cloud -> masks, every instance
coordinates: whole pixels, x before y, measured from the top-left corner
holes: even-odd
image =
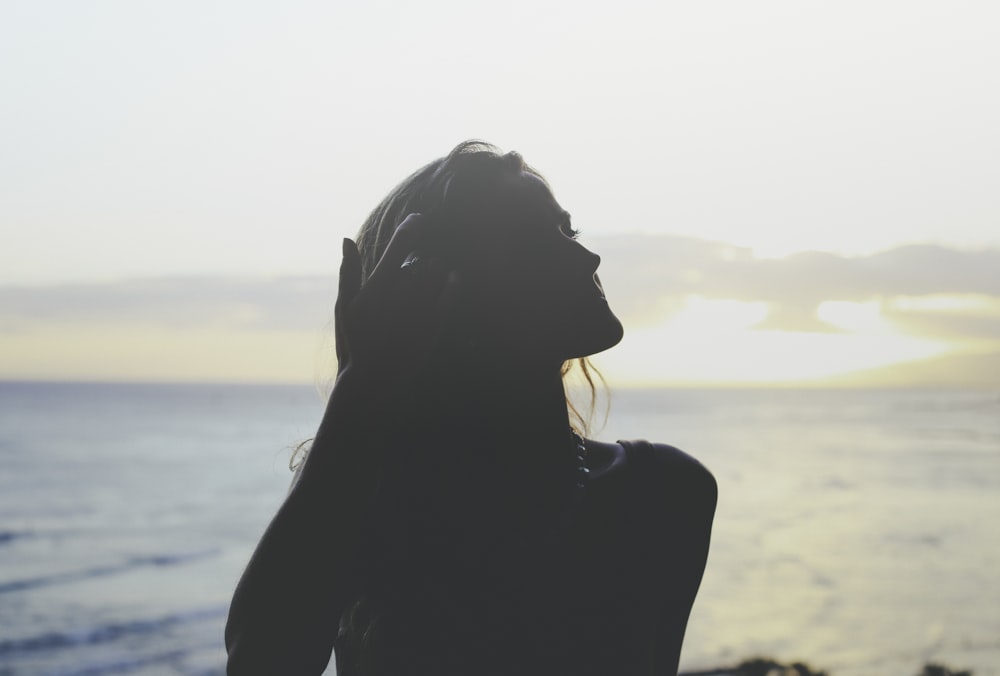
[[[757,258],[750,249],[689,237],[635,234],[592,238],[584,243],[602,255],[600,274],[613,308],[631,327],[658,324],[682,308],[688,296],[768,303],[770,313],[756,328],[814,332],[837,331],[817,317],[816,310],[823,301],[883,301],[883,316],[914,335],[1000,340],[1000,250],[964,251],[933,245],[904,246],[867,256],[849,257],[823,252],[805,252],[778,259]],[[262,279],[199,277],[144,279],[94,284],[0,288],[0,331],[9,332],[37,325],[133,325],[149,327],[319,331],[330,324],[337,283],[332,277],[299,277]],[[885,301],[898,297],[943,295],[974,295],[999,300],[984,311],[943,311],[898,307]]]
[[[756,258],[751,250],[698,239],[658,235],[633,235],[625,237],[594,238],[592,245],[605,258],[600,272],[610,300],[625,320],[643,324],[660,322],[685,296],[694,295],[710,298],[769,303],[770,312],[758,327],[796,331],[831,331],[836,329],[817,318],[816,309],[824,301],[862,302],[899,296],[960,295],[975,294],[1000,299],[1000,250],[963,251],[935,245],[906,245],[868,256],[848,257],[825,252],[805,252],[778,259]],[[886,314],[902,325],[923,333],[972,334],[1000,339],[997,317],[897,310]]]
[[[43,287],[0,287],[0,330],[10,331],[42,324],[126,324],[176,329],[191,328],[217,328],[259,330],[315,330],[331,319],[336,292],[335,280],[321,277],[294,277],[267,279],[193,277],[178,278],[141,279],[107,283],[71,284]]]

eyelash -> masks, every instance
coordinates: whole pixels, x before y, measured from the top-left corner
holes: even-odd
[[[574,240],[578,239],[582,233],[582,231],[574,228],[570,225],[566,224],[561,227],[561,231],[562,231],[564,235]]]

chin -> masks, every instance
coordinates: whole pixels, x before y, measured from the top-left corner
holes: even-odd
[[[572,359],[585,357],[602,352],[618,344],[624,336],[624,330],[623,326],[616,316],[609,312],[600,322],[595,321],[582,330],[575,336],[577,340],[571,355],[565,359]]]

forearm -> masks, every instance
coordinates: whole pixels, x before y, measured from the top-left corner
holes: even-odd
[[[372,412],[378,409],[355,380],[339,379],[299,478],[260,541],[235,591],[225,632],[230,674],[267,673],[320,674],[328,661],[342,611],[357,593],[356,559],[361,532],[380,469],[381,448],[373,438]]]

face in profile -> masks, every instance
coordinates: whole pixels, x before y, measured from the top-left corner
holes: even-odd
[[[578,242],[568,214],[558,203],[545,183],[531,172],[522,172],[506,192],[496,209],[477,230],[474,260],[465,273],[471,295],[471,309],[500,355],[514,353],[516,358],[557,362],[590,355],[616,345],[624,335],[622,325],[609,307],[596,274],[601,258]]]

